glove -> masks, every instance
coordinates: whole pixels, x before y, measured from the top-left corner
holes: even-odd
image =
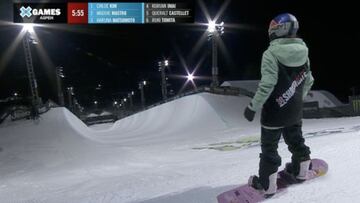
[[[250,109],[249,106],[245,109],[244,114],[244,116],[247,120],[251,122],[252,120],[253,122],[254,117],[256,112]]]

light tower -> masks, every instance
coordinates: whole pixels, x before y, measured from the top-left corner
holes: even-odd
[[[142,80],[139,84],[139,88],[141,95],[141,104],[143,109],[145,109],[145,99],[144,88],[147,84],[148,83],[144,80],[143,82]]]
[[[162,83],[161,81],[162,96],[163,100],[166,100],[167,98],[167,88],[166,73],[165,71],[168,66],[169,66],[169,61],[167,60],[162,61],[158,62],[159,70],[160,73],[161,71],[161,79]]]
[[[133,97],[135,93],[133,92],[135,91],[130,91],[132,92],[128,93],[128,95],[130,106],[131,111],[133,108]]]
[[[39,114],[39,106],[40,100],[39,102],[38,86],[34,69],[31,50],[30,44],[37,44],[36,40],[35,40],[33,35],[34,33],[33,25],[31,24],[25,24],[23,27],[24,32],[25,30],[25,35],[23,39],[23,46],[25,55],[25,59],[27,70],[31,94],[32,100],[31,98],[32,109],[32,113],[34,118],[37,118]]]
[[[221,24],[216,24],[216,22],[214,21],[210,21],[208,24],[208,28],[207,30],[209,39],[208,37],[208,39],[212,41],[212,80],[211,87],[217,87],[219,86],[218,71],[218,59],[217,42],[217,38],[219,38],[223,33],[224,35],[224,22],[219,23]]]
[[[58,90],[58,98],[60,106],[64,106],[65,105],[64,98],[64,94],[62,88],[62,78],[64,78],[65,77],[63,71],[63,67],[59,66],[57,67],[56,68],[56,74]]]

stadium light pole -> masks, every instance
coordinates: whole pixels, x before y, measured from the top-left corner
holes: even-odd
[[[115,101],[114,99],[113,106],[117,111],[119,108],[119,102],[116,100]]]
[[[73,102],[74,88],[72,87],[68,87],[67,90],[68,96],[69,108],[71,112],[73,109]]]
[[[167,98],[167,85],[165,69],[169,66],[169,61],[167,60],[162,61],[158,62],[159,70],[160,73],[161,71],[161,80],[162,82],[161,81],[162,96],[163,100],[166,100]]]
[[[65,105],[64,98],[64,94],[62,88],[62,78],[64,78],[65,77],[63,71],[63,67],[59,66],[57,67],[56,68],[56,74],[58,90],[58,98],[60,106],[64,106]]]
[[[207,28],[208,35],[208,39],[212,41],[212,80],[211,87],[217,87],[219,86],[218,71],[218,63],[217,38],[224,34],[224,22],[219,23],[221,24],[216,24],[216,22],[214,21],[210,21],[208,24],[208,30]]]
[[[23,45],[27,70],[32,99],[31,98],[32,108],[32,113],[34,118],[37,118],[39,114],[39,101],[38,86],[34,69],[32,56],[30,44],[38,44],[35,40],[33,35],[34,33],[33,25],[31,24],[24,24],[23,27],[23,31],[25,31],[25,35],[22,41],[23,41]]]
[[[144,88],[147,84],[148,83],[144,80],[143,82],[142,80],[139,84],[139,88],[141,95],[141,104],[143,109],[145,109],[145,99]]]
[[[124,109],[126,109],[127,105],[127,98],[123,98],[122,101],[123,101]]]
[[[135,91],[131,91],[132,92],[128,93],[128,95],[131,111],[133,108],[133,97],[135,93],[133,92]]]

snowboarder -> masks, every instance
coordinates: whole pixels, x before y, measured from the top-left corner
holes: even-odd
[[[288,13],[277,15],[271,22],[268,31],[270,41],[270,45],[267,50],[263,53],[261,68],[261,80],[255,95],[250,103],[245,110],[244,115],[247,120],[253,121],[256,111],[262,108],[261,117],[261,149],[259,169],[259,176],[251,176],[249,179],[249,185],[263,193],[265,197],[269,197],[275,194],[277,189],[277,184],[276,184],[278,167],[281,166],[281,158],[277,151],[279,141],[282,134],[289,150],[292,154],[292,163],[286,166],[286,171],[290,173],[298,181],[304,181],[310,166],[310,151],[309,147],[305,145],[305,141],[302,134],[302,114],[303,100],[306,96],[313,85],[314,79],[311,73],[308,55],[308,48],[302,39],[297,37],[297,32],[299,28],[299,24],[295,16]]]

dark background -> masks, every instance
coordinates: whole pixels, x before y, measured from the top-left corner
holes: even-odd
[[[53,65],[51,66],[44,64],[35,48],[33,48],[34,63],[39,84],[40,96],[45,100],[49,98],[56,101],[55,66],[62,65],[66,76],[63,86],[74,86],[76,97],[82,105],[89,106],[96,99],[103,102],[123,97],[128,91],[137,90],[139,80],[147,79],[151,84],[145,89],[148,102],[159,101],[161,96],[160,83],[160,75],[157,69],[157,61],[167,58],[171,61],[171,69],[169,73],[185,75],[185,70],[181,64],[177,53],[181,53],[191,71],[198,63],[201,57],[206,57],[195,75],[211,76],[211,50],[210,43],[205,40],[200,49],[194,51],[194,47],[206,30],[205,26],[172,25],[59,25],[57,29],[37,26],[35,30]],[[255,1],[233,0],[219,19],[227,24],[237,24],[236,27],[226,27],[222,39],[228,52],[219,51],[220,80],[260,79],[260,64],[262,54],[269,44],[267,33],[268,24],[273,17],[280,13],[289,12],[297,16],[300,23],[299,34],[306,42],[310,50],[311,67],[316,81],[313,89],[329,90],[345,103],[351,93],[350,88],[359,86],[358,63],[360,39],[359,20],[355,4],[350,1],[298,1],[294,0],[284,1]],[[16,91],[24,96],[29,94],[23,50],[21,42],[8,64],[0,68],[0,99],[8,97]],[[3,21],[13,21],[13,2],[1,0],[0,5],[0,60],[4,60],[3,55],[21,30],[21,26],[7,25]],[[214,0],[203,0],[212,18],[217,13],[224,1]],[[206,19],[196,0],[184,2],[195,2],[195,22],[206,23]],[[170,88],[177,92],[186,80],[169,77]],[[205,85],[211,82],[206,80],[198,80],[196,85]],[[102,86],[102,90],[94,90],[99,82]]]

